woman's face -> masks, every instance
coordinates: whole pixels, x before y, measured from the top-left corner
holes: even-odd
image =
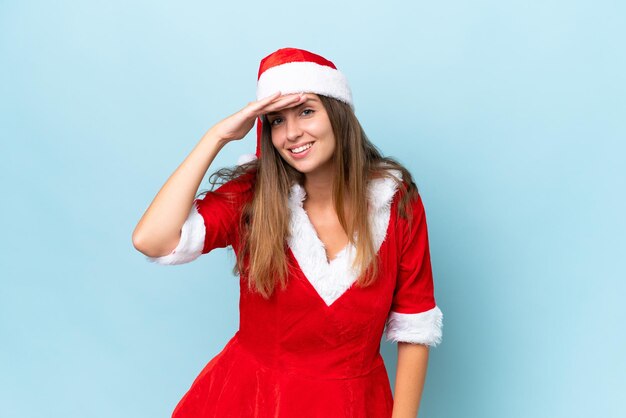
[[[295,106],[266,114],[271,130],[272,143],[285,161],[298,171],[307,174],[320,172],[332,169],[332,158],[335,151],[336,141],[328,115],[318,96],[312,93],[306,93],[303,103]]]

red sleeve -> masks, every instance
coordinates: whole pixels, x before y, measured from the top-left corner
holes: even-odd
[[[412,223],[410,228],[406,219],[400,219],[400,224],[402,241],[400,259],[393,301],[391,309],[396,312],[405,313],[418,313],[431,309],[436,306],[434,295],[433,277],[430,256],[426,218],[421,195],[409,204],[413,215]]]
[[[166,265],[171,264],[181,264],[190,262],[216,248],[223,248],[233,244],[238,226],[242,205],[254,194],[254,186],[255,174],[247,173],[235,179],[228,181],[194,201],[187,218],[182,227],[180,240],[176,248],[169,254],[159,257],[147,257],[148,261]]]
[[[241,211],[241,207],[246,199],[253,190],[253,186],[250,177],[246,175],[247,177],[235,179],[225,183],[217,188],[216,190],[207,192],[202,198],[195,201],[197,211],[203,219],[204,229],[204,241],[202,250],[202,254],[205,254],[216,248],[222,248],[232,245],[238,225]]]
[[[420,195],[409,204],[413,217],[410,228],[407,220],[401,218],[398,223],[401,248],[395,288],[391,307],[386,324],[385,336],[388,341],[402,342],[435,346],[441,342],[442,338],[443,314],[436,304],[434,294],[433,276],[431,264],[425,211]]]

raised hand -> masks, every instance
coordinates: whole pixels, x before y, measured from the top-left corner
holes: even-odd
[[[284,109],[296,106],[304,102],[305,98],[304,94],[293,94],[283,95],[278,91],[272,95],[257,101],[250,102],[243,108],[237,112],[215,124],[210,130],[222,141],[228,142],[229,141],[242,139],[252,128],[257,117],[267,113]]]

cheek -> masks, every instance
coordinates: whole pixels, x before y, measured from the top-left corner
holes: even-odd
[[[329,145],[330,146],[334,148],[336,145],[336,140],[331,126],[329,125],[325,125],[322,130],[321,134],[326,140]]]
[[[336,150],[336,143],[333,136],[332,137],[332,133],[331,132],[329,139],[329,147],[331,151],[331,153],[334,153]]]
[[[280,148],[280,139],[279,141],[280,136],[276,134],[275,130],[272,130],[271,138],[271,142],[274,147],[276,148]]]
[[[308,125],[307,130],[313,135],[319,138],[328,138],[333,136],[332,126],[327,121],[321,120],[314,120]]]

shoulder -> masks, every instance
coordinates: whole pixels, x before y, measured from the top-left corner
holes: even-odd
[[[256,180],[256,171],[250,171],[242,174],[225,182],[217,187],[214,192],[218,193],[227,194],[244,194],[251,193],[254,191]]]
[[[238,210],[247,202],[251,199],[254,194],[256,177],[256,172],[247,172],[229,179],[222,183],[216,183],[217,187],[213,190],[204,191],[197,196],[196,200],[199,208],[207,208],[217,204],[225,210],[233,209]]]
[[[376,191],[379,196],[383,198],[388,197],[392,197],[394,201],[399,199],[403,199],[408,193],[413,199],[417,198],[417,189],[410,175],[406,176],[401,169],[390,167],[385,167],[376,171],[370,179],[368,187],[370,191]],[[384,196],[380,196],[381,192],[385,194]]]
[[[385,167],[377,172],[376,178],[372,179],[370,187],[378,191],[378,197],[381,203],[373,204],[379,206],[389,198],[392,213],[394,213],[397,221],[411,225],[413,219],[423,217],[424,213],[424,208],[421,196],[411,174],[406,169],[402,169],[391,167]]]
[[[402,180],[402,175],[400,171],[395,169],[385,169],[376,171],[373,176],[369,179],[367,186],[367,193],[369,206],[375,210],[388,210],[395,198]]]

